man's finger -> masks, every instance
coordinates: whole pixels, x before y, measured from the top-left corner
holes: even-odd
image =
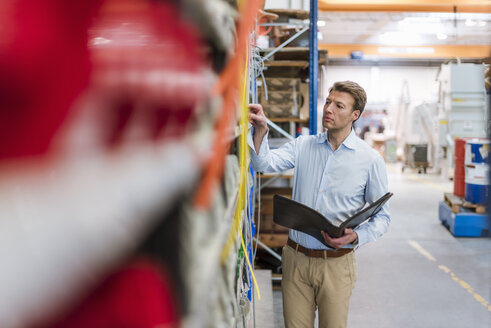
[[[249,113],[249,117],[254,120],[257,120],[261,118],[261,116],[253,113]]]
[[[251,112],[257,113],[261,112],[262,108],[262,106],[258,104],[249,104],[249,108]]]

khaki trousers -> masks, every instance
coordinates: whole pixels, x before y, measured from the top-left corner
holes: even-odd
[[[318,258],[308,257],[302,253],[297,251],[289,246],[284,246],[283,250],[282,261],[283,274],[282,279],[283,309],[286,328],[314,328],[315,311],[318,307],[319,328],[342,328],[347,326],[349,302],[355,284],[357,272],[354,252],[335,258]]]

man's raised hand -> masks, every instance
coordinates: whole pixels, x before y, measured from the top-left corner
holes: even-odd
[[[249,104],[249,110],[250,108],[249,117],[249,121],[259,133],[267,130],[267,124],[266,117],[263,110],[262,106],[259,104]]]
[[[262,106],[259,104],[249,104],[249,121],[254,128],[254,135],[253,135],[255,150],[258,154],[262,141],[268,130],[266,118]]]

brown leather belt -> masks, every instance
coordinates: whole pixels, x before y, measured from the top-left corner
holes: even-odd
[[[321,258],[340,257],[353,251],[353,249],[351,248],[343,248],[336,250],[319,250],[309,249],[302,246],[290,239],[288,239],[287,244],[289,246],[295,250],[300,252],[310,257]]]

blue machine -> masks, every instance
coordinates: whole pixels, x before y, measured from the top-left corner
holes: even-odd
[[[491,227],[490,216],[487,214],[479,214],[472,212],[453,213],[450,207],[442,200],[439,205],[439,218],[443,225],[447,227],[452,234],[456,237],[481,237],[490,236]]]
[[[475,204],[487,204],[489,192],[489,155],[488,157],[489,149],[489,140],[483,139],[473,139],[466,142],[465,161],[465,200]]]

